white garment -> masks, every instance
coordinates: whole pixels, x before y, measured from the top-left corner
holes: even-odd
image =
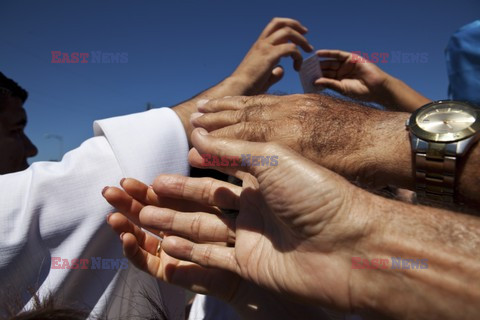
[[[56,301],[63,305],[74,305],[91,311],[91,316],[107,317],[111,319],[134,319],[136,315],[143,314],[151,309],[142,292],[163,303],[169,319],[184,319],[184,290],[157,281],[129,264],[126,269],[91,269],[92,257],[123,259],[122,250],[118,237],[105,221],[107,213],[112,212],[112,208],[100,194],[104,186],[117,185],[122,177],[133,177],[150,184],[158,174],[167,173],[188,174],[188,142],[182,125],[175,112],[167,108],[163,108],[141,113],[98,121],[94,125],[95,137],[86,141],[78,148],[66,154],[60,163],[46,162],[35,163],[26,171],[0,176],[0,273],[0,301],[6,301],[8,297],[22,294],[25,304],[30,297],[25,294],[29,289],[36,290],[41,297],[51,292]],[[90,259],[89,269],[51,269],[51,257],[66,259]],[[32,304],[31,300],[26,307]]]
[[[215,297],[201,294],[196,294],[193,301],[188,320],[239,320],[241,319],[233,307],[232,307],[225,302]]]

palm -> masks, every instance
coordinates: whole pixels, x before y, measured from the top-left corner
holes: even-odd
[[[304,312],[303,318],[313,318],[318,319],[322,312],[318,310],[298,305],[289,301],[283,296],[274,294],[250,281],[242,279],[239,275],[226,270],[202,267],[197,264],[177,259],[169,255],[161,249],[159,258],[156,253],[159,242],[158,238],[151,235],[132,223],[126,216],[137,222],[141,210],[145,205],[166,206],[177,209],[190,211],[207,208],[198,202],[199,198],[178,200],[173,198],[157,197],[145,184],[129,179],[123,184],[127,192],[112,187],[105,196],[110,203],[126,214],[116,213],[109,217],[108,222],[117,233],[126,233],[123,237],[123,245],[125,253],[132,263],[142,270],[163,281],[177,285],[195,292],[214,295],[232,304],[243,317],[252,319],[277,318],[288,314],[297,315]],[[256,304],[260,312],[246,307],[250,304]],[[226,238],[220,240],[220,246],[227,242]],[[213,214],[205,213],[213,218]]]
[[[386,74],[379,68],[375,64],[365,61],[361,58],[351,53],[338,50],[319,50],[317,53],[318,56],[326,58],[332,58],[332,60],[324,60],[320,62],[323,76],[315,82],[317,85],[321,85],[340,92],[345,95],[362,100],[369,101],[374,101],[376,93],[382,85],[386,78]]]
[[[301,185],[295,185],[295,181],[302,181],[287,176],[280,180],[270,176],[268,194],[265,198],[261,192],[261,188],[255,187],[255,183],[244,181],[244,190],[240,198],[240,210],[236,222],[236,233],[235,256],[239,275],[275,292],[298,292],[304,300],[312,296],[311,283],[316,283],[316,291],[324,292],[324,301],[339,301],[343,305],[348,306],[349,302],[342,297],[348,297],[348,282],[339,275],[348,274],[348,270],[343,269],[330,255],[331,249],[329,236],[322,235],[329,232],[324,221],[331,221],[336,213],[340,208],[340,202],[335,200],[342,197],[328,185],[322,186],[323,194],[318,194],[318,190],[311,189],[298,191],[295,203],[285,203],[282,194],[286,187],[295,190],[302,190]],[[324,273],[312,273],[312,270],[331,270]],[[310,254],[320,248],[324,252],[320,254]],[[293,269],[298,270],[294,274],[284,271]],[[316,192],[315,197],[318,201],[312,201],[312,195]],[[293,230],[286,225],[293,225],[297,229]],[[302,175],[296,171],[294,175]],[[288,187],[284,184],[288,180]],[[322,242],[317,241],[321,238]]]
[[[382,80],[377,67],[370,63],[355,63],[350,60],[346,60],[340,67],[338,71],[338,77],[347,95],[355,96],[367,100],[371,100],[374,89]]]

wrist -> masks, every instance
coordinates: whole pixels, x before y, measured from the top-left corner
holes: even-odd
[[[390,314],[399,306],[397,301],[391,301],[391,297],[398,294],[397,289],[404,286],[399,272],[392,271],[392,257],[404,255],[402,242],[406,240],[398,236],[399,231],[395,225],[395,214],[403,210],[399,209],[404,204],[369,193],[370,197],[368,211],[358,213],[366,222],[367,227],[364,235],[355,247],[354,255],[350,262],[351,266],[349,280],[350,312],[358,314],[376,314],[375,318]],[[397,212],[392,212],[392,208],[396,208]]]
[[[388,106],[389,107],[395,105],[395,91],[398,86],[398,83],[400,80],[382,71],[384,79],[380,84],[377,89],[375,93],[377,98],[376,102],[384,106]]]
[[[382,272],[386,262],[379,259],[384,257],[377,254],[376,250],[380,239],[382,239],[388,212],[383,212],[385,207],[384,198],[377,196],[362,189],[353,187],[353,194],[354,198],[351,202],[351,209],[346,224],[349,228],[355,227],[357,236],[354,242],[349,245],[344,252],[344,262],[349,268],[348,277],[349,311],[355,313],[367,310],[372,311],[371,305],[372,301],[376,301],[377,286],[377,282],[372,275],[378,269]]]
[[[225,79],[226,85],[230,87],[235,93],[234,95],[251,95],[253,92],[255,88],[253,88],[254,84],[251,77],[249,77],[242,73],[237,73],[236,70],[233,74]]]
[[[356,251],[363,260],[360,268],[352,268],[350,276],[350,291],[352,312],[366,311],[376,312],[396,318],[415,319],[433,318],[458,319],[467,314],[474,315],[479,314],[475,303],[480,296],[480,290],[471,284],[478,280],[478,257],[476,248],[479,242],[477,221],[469,216],[428,207],[412,205],[371,195],[374,199],[365,219],[372,221],[373,226],[370,230],[370,235],[358,244]],[[373,260],[386,260],[384,268],[374,267]]]
[[[373,117],[371,121],[365,122],[367,128],[362,140],[361,146],[365,151],[361,160],[360,168],[360,182],[365,185],[379,188],[391,185],[401,188],[411,189],[415,186],[412,172],[412,155],[409,134],[405,126],[405,121],[410,117],[410,113],[390,112],[379,112],[377,117]]]

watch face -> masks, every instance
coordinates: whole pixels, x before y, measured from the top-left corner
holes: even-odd
[[[478,110],[466,103],[453,101],[437,101],[429,104],[417,110],[412,116],[412,125],[410,128],[415,135],[420,138],[428,141],[451,142],[464,139],[472,135],[480,130],[480,122]]]

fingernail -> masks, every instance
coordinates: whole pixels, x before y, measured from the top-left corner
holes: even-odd
[[[198,100],[196,104],[197,108],[204,106],[209,100],[210,99],[201,99],[199,100]]]
[[[227,99],[233,97],[231,96],[225,96],[222,98]]]
[[[204,135],[204,136],[208,135],[208,133],[204,128],[200,128],[198,131],[200,135]]]
[[[125,233],[126,232],[122,232],[119,237],[120,237],[120,240],[123,241],[123,237]]]
[[[126,178],[122,178],[120,181],[120,184],[123,188],[123,184]]]
[[[109,220],[109,219],[112,214],[113,213],[110,213],[106,215],[106,220],[108,224]]]
[[[191,114],[190,119],[190,121],[193,125],[193,121],[197,118],[201,117],[204,114],[199,112],[195,112]]]
[[[102,190],[101,194],[102,192],[102,195],[104,195],[107,190],[108,190],[109,186],[105,186]]]

